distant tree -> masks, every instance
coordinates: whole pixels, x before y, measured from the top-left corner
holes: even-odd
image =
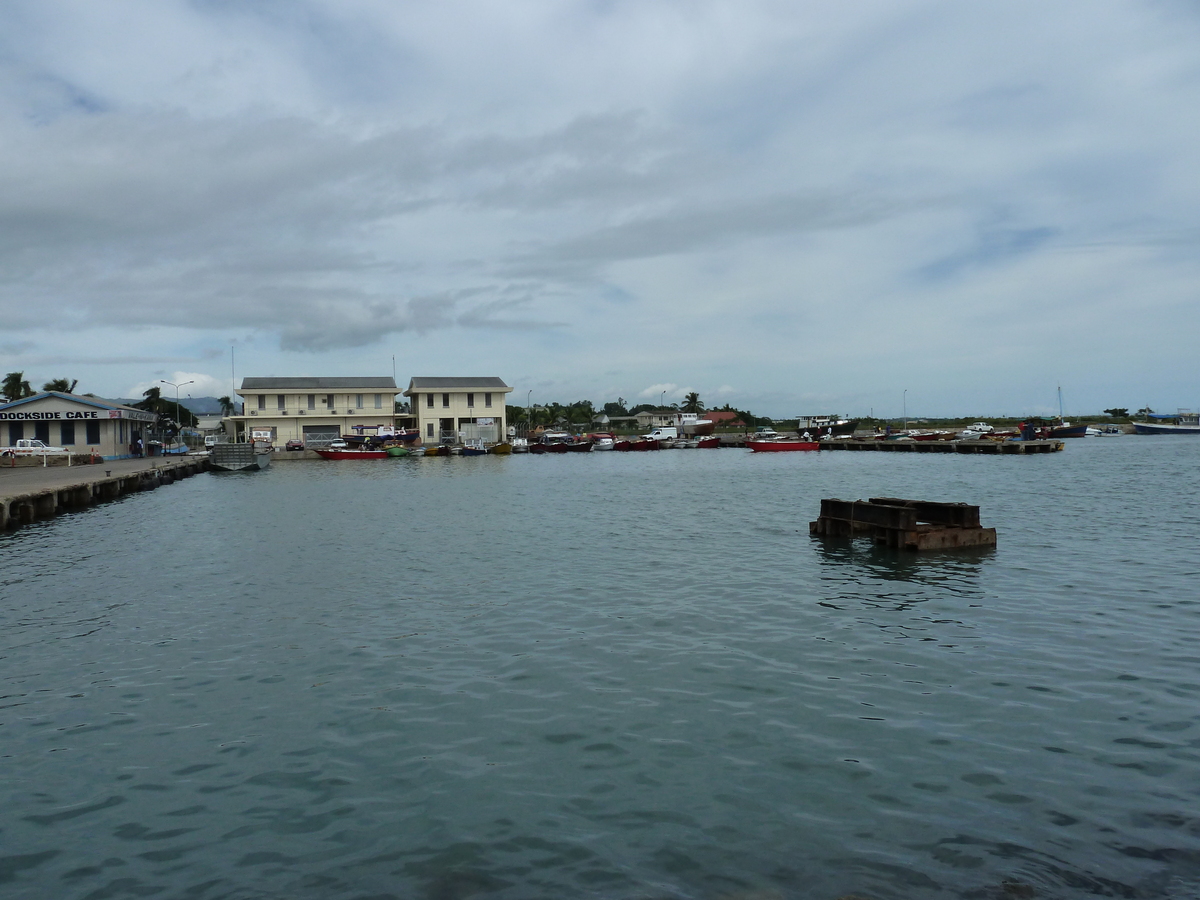
[[[658,409],[657,404],[639,404],[632,408],[629,413],[631,415],[636,415],[645,411],[652,411]]]
[[[610,402],[604,403],[603,412],[611,417],[616,416],[628,416],[629,414],[623,398],[618,398],[617,402]]]
[[[1102,410],[1107,414],[1115,418],[1128,418],[1129,413],[1127,408],[1114,408]]]
[[[33,392],[28,381],[24,379],[24,372],[10,372],[4,378],[0,391],[6,400],[13,401],[27,397],[32,396]]]
[[[52,391],[68,393],[74,393],[78,380],[74,379],[59,378],[48,382],[43,385],[43,391]]]
[[[223,396],[217,399],[220,406],[222,416],[225,417],[232,415],[235,410],[235,405],[229,396]]]
[[[705,407],[699,396],[698,392],[689,392],[685,397],[682,407],[682,411],[690,413],[699,413],[704,411]]]
[[[1142,415],[1150,415],[1154,413],[1152,409],[1147,406],[1147,407],[1137,410],[1137,414]]]

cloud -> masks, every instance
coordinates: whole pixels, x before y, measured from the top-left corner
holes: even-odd
[[[215,378],[205,373],[176,371],[167,379],[159,379],[136,383],[122,395],[127,398],[141,398],[144,392],[153,387],[159,387],[162,397],[174,399],[177,384],[180,397],[224,396],[230,393],[229,381]]]

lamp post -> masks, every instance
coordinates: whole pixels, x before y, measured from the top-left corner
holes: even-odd
[[[908,424],[906,408],[906,398],[907,390],[905,389],[902,396],[903,411],[904,421],[904,428],[907,432]]]
[[[527,393],[527,404],[526,427],[526,436],[527,438],[532,429],[531,410],[530,400],[531,402],[532,388]]]
[[[160,379],[160,382],[173,386],[176,391],[176,409],[175,413],[177,422],[176,423],[179,429],[178,437],[182,438],[182,425],[180,411],[180,387],[195,383],[194,380],[177,384],[164,380]]]

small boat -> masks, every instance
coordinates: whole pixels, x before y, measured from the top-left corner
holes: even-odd
[[[650,439],[640,438],[630,442],[629,450],[634,451],[648,451],[660,449],[660,442],[656,439]]]
[[[566,445],[566,452],[576,453],[589,452],[593,449],[593,443],[590,441],[583,440],[585,441],[575,441]]]
[[[507,442],[501,442],[487,449],[487,452],[494,455],[508,455],[514,452],[514,445]]]
[[[389,455],[386,450],[348,449],[315,449],[316,453],[321,457],[328,460],[354,460],[377,459],[387,459]]]
[[[408,455],[410,457],[424,457],[426,454],[426,449],[423,447],[410,447]]]
[[[529,453],[529,445],[527,440],[523,438],[514,438],[512,442],[511,441],[512,452],[516,454]]]
[[[411,452],[408,447],[400,446],[387,447],[385,451],[388,456],[393,458],[404,457],[408,455]]]
[[[746,441],[746,446],[755,452],[780,452],[803,451],[814,451],[820,449],[820,444],[816,441],[807,441],[799,439],[783,439],[781,440],[752,440]]]
[[[709,436],[701,437],[697,443],[699,449],[716,449],[720,448],[720,438],[714,435],[715,436]]]

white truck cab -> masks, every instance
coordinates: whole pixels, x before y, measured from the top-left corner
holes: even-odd
[[[678,430],[676,426],[657,427],[649,434],[642,436],[647,440],[673,440],[678,438]]]

